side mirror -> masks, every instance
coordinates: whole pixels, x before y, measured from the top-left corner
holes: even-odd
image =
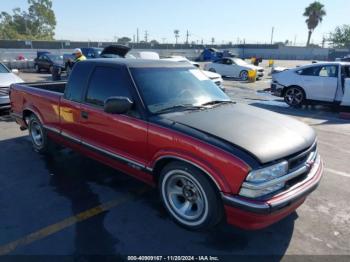
[[[133,102],[130,98],[126,97],[109,97],[111,98],[107,98],[104,105],[104,112],[112,114],[124,114],[128,112],[132,107],[133,106]]]
[[[11,72],[15,74],[19,74],[19,70],[17,69],[12,69]]]

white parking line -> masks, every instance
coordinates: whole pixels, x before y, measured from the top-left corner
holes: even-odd
[[[333,169],[327,168],[325,168],[325,171],[332,173],[336,175],[342,176],[345,177],[350,178],[350,174],[344,173],[346,172],[338,171]]]
[[[337,151],[340,151],[346,154],[350,154],[350,150],[345,149],[341,148],[339,148],[339,146],[334,144],[322,141],[318,141],[318,145],[319,144],[329,147],[332,147],[336,148]]]

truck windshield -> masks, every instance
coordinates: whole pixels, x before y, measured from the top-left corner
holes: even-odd
[[[181,110],[188,108],[200,107],[200,106],[223,102],[229,102],[230,100],[228,96],[216,85],[199,70],[192,68],[135,68],[131,70],[134,79],[144,101],[148,109],[151,113],[159,113],[171,108]]]

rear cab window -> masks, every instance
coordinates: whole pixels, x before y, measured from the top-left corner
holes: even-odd
[[[66,88],[64,96],[65,99],[76,102],[81,102],[83,97],[83,93],[86,86],[87,86],[89,77],[93,68],[92,64],[86,63],[79,63],[74,67],[68,82]]]

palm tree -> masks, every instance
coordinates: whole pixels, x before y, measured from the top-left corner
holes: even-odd
[[[177,29],[175,29],[174,32],[175,37],[176,41],[176,45],[178,43],[178,39],[180,35],[178,34],[181,32]]]
[[[316,27],[322,22],[323,18],[326,14],[326,12],[324,8],[324,5],[318,1],[316,1],[312,3],[305,9],[303,16],[307,17],[306,22],[309,32],[308,30],[308,35],[307,46],[311,45],[310,44],[311,36]]]

